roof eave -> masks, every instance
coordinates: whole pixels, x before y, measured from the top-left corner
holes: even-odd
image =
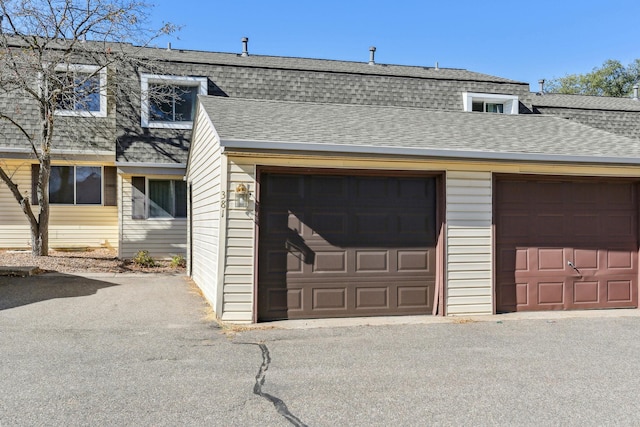
[[[602,164],[617,165],[640,165],[640,157],[608,157],[581,155],[566,155],[535,153],[480,151],[424,148],[416,147],[372,146],[316,143],[252,140],[220,139],[221,151],[227,152],[235,150],[280,151],[297,152],[357,154],[362,155],[376,155],[422,157],[463,160],[516,161],[560,163]]]

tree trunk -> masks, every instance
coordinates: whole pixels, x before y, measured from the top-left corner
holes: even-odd
[[[40,164],[37,190],[37,194],[40,210],[36,224],[32,224],[31,232],[32,252],[33,256],[48,256],[49,244],[49,219],[50,215],[49,194],[49,185],[51,169],[51,163],[49,155],[45,155],[40,160]]]

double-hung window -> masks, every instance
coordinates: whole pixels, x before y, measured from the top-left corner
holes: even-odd
[[[90,116],[105,117],[107,112],[106,75],[106,69],[97,66],[65,64],[58,64],[55,69],[55,74],[50,83],[50,90],[57,91],[55,115],[67,116]]]
[[[141,123],[143,127],[154,128],[192,129],[196,107],[197,94],[207,95],[207,79],[203,77],[188,77],[142,74],[141,81],[142,100]]]
[[[156,219],[186,218],[186,208],[187,204],[186,189],[186,184],[183,180],[160,179],[147,179],[144,177],[132,177],[132,218],[137,219],[158,218]]]

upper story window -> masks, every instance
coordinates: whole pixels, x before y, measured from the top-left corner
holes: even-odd
[[[96,66],[86,65],[60,64],[56,66],[56,77],[53,82],[54,88],[60,89],[61,94],[58,98],[55,113],[57,115],[70,116],[87,116],[105,117],[107,112],[106,73],[106,69]]]
[[[463,95],[463,101],[464,111],[484,112],[506,114],[518,114],[519,106],[518,96],[514,95],[493,94],[464,92]]]
[[[187,77],[143,74],[141,78],[142,101],[141,122],[143,127],[157,128],[192,129],[196,106],[197,94],[207,95],[207,79],[203,77]]]

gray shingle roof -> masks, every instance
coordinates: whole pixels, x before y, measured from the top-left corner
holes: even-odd
[[[627,111],[640,111],[640,102],[629,98],[622,98],[598,96],[577,95],[563,94],[549,94],[545,93],[544,95],[532,95],[532,104],[536,106],[580,109],[593,109],[604,110]]]
[[[251,55],[244,57],[238,54],[187,50],[171,50],[155,48],[145,48],[138,51],[140,56],[163,61],[213,65],[228,65],[248,67],[301,70],[391,76],[401,76],[434,79],[481,81],[527,85],[529,84],[500,77],[460,69],[411,66],[380,64],[370,65],[366,62],[361,62],[317,59],[255,55]]]
[[[634,140],[557,117],[542,115],[508,115],[481,113],[457,112],[380,106],[308,103],[238,99],[204,96],[199,99],[221,138],[229,146],[233,146],[233,141],[265,141],[264,148],[269,148],[268,142],[313,144],[316,150],[324,144],[329,152],[339,147],[360,147],[359,151],[400,148],[424,150],[452,150],[464,157],[466,153],[493,153],[523,155],[568,156],[584,157],[599,162],[598,157],[640,159],[640,144]]]

